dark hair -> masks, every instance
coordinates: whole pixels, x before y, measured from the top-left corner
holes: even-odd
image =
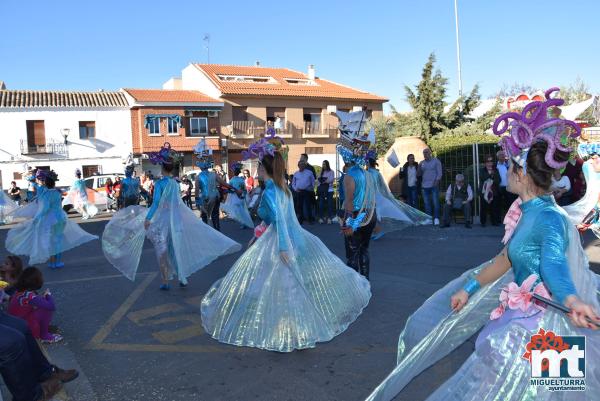
[[[16,185],[16,182],[15,181],[11,181],[11,186],[12,184]]]
[[[22,273],[23,269],[23,265],[22,261],[18,256],[10,255],[6,257],[6,259],[12,267],[12,270],[5,275],[5,277],[9,276],[13,279],[20,277]]]
[[[274,183],[288,195],[290,195],[289,189],[286,182],[285,175],[285,161],[280,153],[277,150],[272,157],[270,154],[265,155],[261,161],[261,164],[264,168],[268,175],[272,178]]]
[[[36,291],[42,288],[44,282],[42,272],[38,268],[34,267],[29,267],[24,269],[14,286],[17,291]]]
[[[161,163],[163,170],[169,173],[170,173],[174,170],[175,166],[175,164],[173,163],[163,163],[162,165]]]
[[[552,183],[552,177],[556,168],[549,167],[545,160],[545,157],[548,145],[545,141],[540,141],[533,144],[530,149],[527,158],[527,173],[532,179],[534,184],[543,190],[548,191]],[[563,162],[567,161],[569,157],[568,153],[557,150],[554,154],[554,160],[558,162]],[[515,163],[513,164],[513,172],[516,172],[522,168]]]
[[[306,157],[304,158],[308,159],[308,154],[304,153],[303,154],[302,152],[301,157]]]
[[[377,163],[375,159],[373,158],[369,158],[368,161],[369,168],[375,168],[377,165]]]
[[[322,177],[323,171],[331,171],[330,165],[328,160],[323,160],[323,164],[327,166],[324,169],[323,167],[321,171],[321,175]]]
[[[492,163],[495,159],[495,157],[493,155],[489,154],[485,156],[484,160],[486,163],[488,159],[492,159]]]
[[[50,177],[46,177],[44,181],[45,183],[46,188],[51,189],[55,188],[55,181],[54,179]]]
[[[240,174],[242,169],[239,167],[237,167],[233,169],[234,175],[237,176]]]

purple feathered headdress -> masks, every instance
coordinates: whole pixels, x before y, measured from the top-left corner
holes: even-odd
[[[571,148],[562,144],[561,140],[569,138],[577,138],[581,133],[581,129],[574,121],[556,118],[548,118],[548,108],[564,105],[564,100],[550,97],[553,92],[557,92],[560,88],[552,87],[545,92],[545,101],[536,101],[528,104],[521,113],[513,112],[506,113],[497,118],[493,125],[493,133],[501,137],[500,143],[504,151],[518,164],[526,170],[525,164],[530,147],[536,142],[544,140],[548,145],[545,160],[549,167],[557,169],[565,167],[566,163],[555,161],[554,155],[556,151],[571,152]]]
[[[267,154],[274,156],[275,152],[279,151],[286,160],[289,147],[283,145],[286,144],[281,137],[277,136],[274,128],[270,127],[263,138],[256,142],[251,144],[248,149],[242,152],[242,156],[243,160],[253,159],[258,158],[260,161]]]
[[[44,181],[48,178],[53,179],[51,180],[57,181],[58,177],[56,173],[52,170],[41,169],[37,169],[36,171],[35,178],[41,180],[39,181]]]
[[[149,159],[152,164],[171,165],[178,163],[180,159],[180,155],[172,149],[169,142],[165,142],[165,143],[158,152],[151,152],[149,155]]]

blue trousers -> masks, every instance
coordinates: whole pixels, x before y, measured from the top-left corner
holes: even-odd
[[[41,351],[36,341],[33,337],[25,321],[0,311],[0,374],[13,397],[13,401],[35,401],[41,396],[42,390],[39,383],[49,378],[52,373],[52,367]]]
[[[429,188],[423,188],[422,193],[424,200],[425,208],[425,212],[431,216],[435,219],[435,218],[439,219],[440,215],[440,210],[439,189],[436,187]],[[432,211],[432,205],[433,207],[433,214]]]

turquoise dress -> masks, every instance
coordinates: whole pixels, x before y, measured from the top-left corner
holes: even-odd
[[[375,190],[375,198],[377,219],[384,231],[389,232],[403,229],[411,226],[431,224],[431,217],[417,209],[401,201],[396,199],[389,189],[380,172],[374,168],[368,168],[367,173],[371,175]]]
[[[229,193],[221,208],[228,216],[230,218],[238,222],[246,227],[253,228],[254,224],[249,212],[246,202],[246,187],[244,178],[237,176],[230,179],[229,184],[235,189],[242,190],[242,194],[240,197],[234,192]]]
[[[600,277],[589,269],[589,264],[576,229],[569,222],[568,217],[551,196],[540,196],[521,204],[522,215],[508,246],[508,254],[512,268],[497,280],[484,286],[472,296],[462,310],[457,313],[450,310],[450,297],[464,285],[465,281],[479,273],[488,263],[467,271],[431,296],[408,320],[399,340],[397,366],[373,392],[367,400],[391,400],[418,374],[444,357],[483,328],[477,339],[474,352],[452,376],[429,396],[428,400],[473,400],[515,401],[534,400],[594,400],[600,392],[600,332],[575,327],[564,313],[551,307],[538,307],[532,303],[525,311],[507,308],[499,318],[490,314],[498,309],[500,292],[512,281],[520,286],[534,273],[537,277],[536,284],[542,283],[556,302],[563,302],[568,295],[575,295],[599,311],[598,285]],[[582,392],[552,392],[545,388],[530,385],[531,367],[530,362],[522,357],[531,338],[540,328],[565,336],[586,335],[586,390]]]
[[[139,264],[145,235],[152,241],[158,259],[167,254],[171,270],[168,274],[185,284],[190,275],[208,265],[218,257],[241,250],[241,245],[205,224],[181,200],[179,185],[172,177],[163,177],[155,183],[154,200],[150,208],[135,205],[123,209],[114,215],[105,228],[102,238],[103,251],[109,262],[129,279],[134,280]],[[146,232],[144,226],[144,220],[150,220],[150,226]]]
[[[205,331],[220,342],[281,352],[290,352],[294,350],[315,347],[316,343],[328,341],[345,330],[361,313],[368,303],[371,295],[369,282],[345,264],[336,256],[316,237],[303,229],[296,218],[291,195],[276,186],[272,180],[267,180],[265,190],[257,213],[269,227],[244,254],[238,259],[226,275],[212,286],[203,299],[201,305],[202,320]],[[281,252],[285,252],[290,260],[289,266],[281,260]]]
[[[62,201],[62,206],[71,205],[80,213],[81,213],[84,219],[95,216],[98,212],[98,209],[95,204],[106,204],[107,200],[105,196],[87,188],[83,179],[76,179],[66,195]],[[88,195],[88,191],[91,193]]]
[[[62,196],[60,191],[55,189],[38,188],[36,200],[23,208],[23,213],[18,217],[25,217],[28,210],[33,213],[30,219],[19,224],[8,232],[6,240],[6,249],[10,252],[17,255],[28,255],[30,265],[46,262],[52,256],[61,254],[66,251],[87,242],[99,238],[88,233],[79,227],[79,225],[69,220],[62,208]]]

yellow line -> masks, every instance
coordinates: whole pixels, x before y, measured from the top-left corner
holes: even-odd
[[[116,274],[118,275],[112,275],[95,277],[91,277],[75,279],[64,280],[54,281],[44,282],[48,285],[53,284],[61,284],[81,282],[108,279],[117,278],[121,278],[126,277],[121,274]],[[137,276],[142,276],[146,275],[157,274],[148,272],[146,273],[137,273]]]
[[[102,343],[135,302],[158,274],[156,271],[155,273],[148,275],[145,279],[129,296],[125,301],[113,314],[94,336],[88,345],[90,347]]]
[[[147,322],[142,322],[142,321],[158,315],[160,315],[169,312],[174,312],[183,309],[183,306],[173,303],[168,303],[153,307],[132,312],[126,315],[130,320],[139,325],[150,325],[157,324],[154,320]]]

